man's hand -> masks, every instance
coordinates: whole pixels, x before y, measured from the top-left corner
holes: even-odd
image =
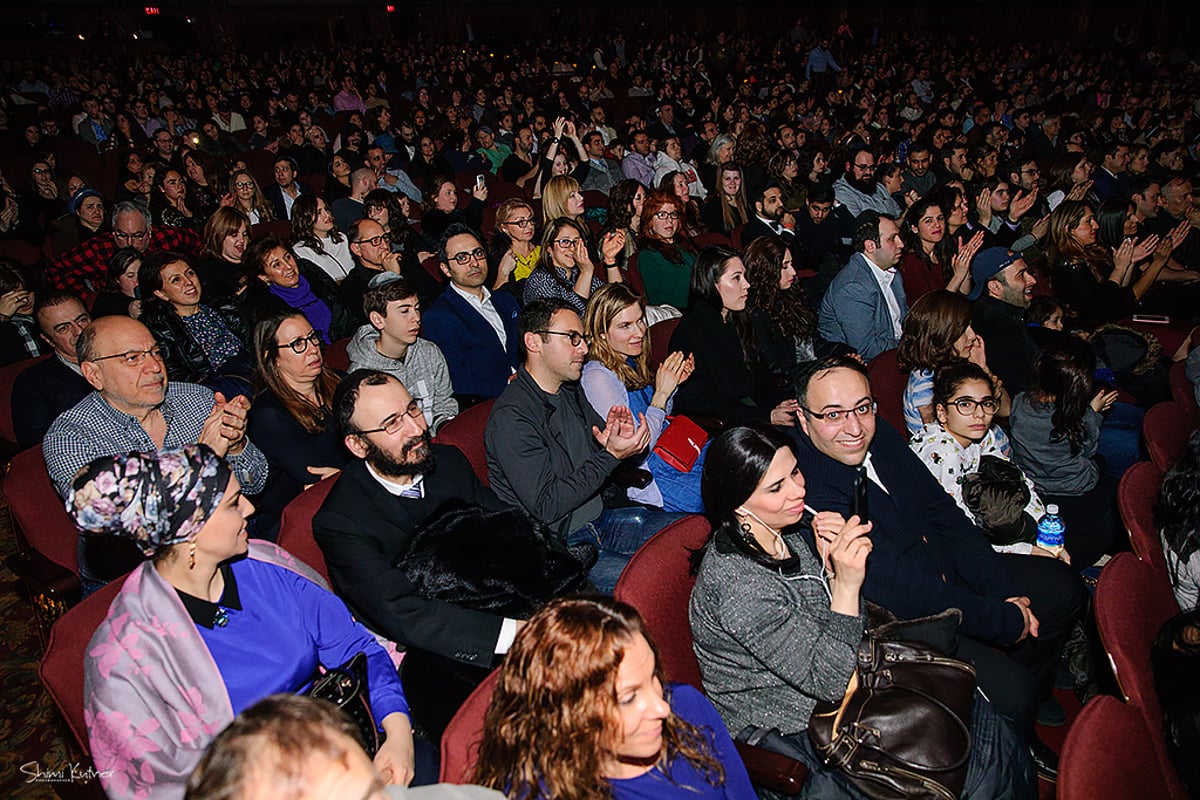
[[[245,396],[240,395],[229,401],[224,401],[223,395],[217,392],[216,397],[220,398],[223,403],[223,412],[221,420],[220,434],[227,442],[227,455],[238,455],[244,450],[246,439],[247,418],[251,403]]]
[[[401,274],[400,255],[392,252],[388,252],[381,258],[381,263],[385,271],[395,274]]]
[[[1028,597],[1020,596],[1022,597],[1015,597],[1007,598],[1006,602],[1012,603],[1020,609],[1023,619],[1023,628],[1022,632],[1016,641],[1019,642],[1023,640],[1028,636],[1038,638],[1039,622],[1031,609],[1031,602]]]
[[[1024,215],[1030,211],[1036,202],[1038,195],[1038,190],[1036,187],[1028,192],[1021,192],[1011,201],[1009,209],[1009,220],[1016,224]]]
[[[642,452],[648,447],[650,440],[650,430],[644,416],[639,414],[635,425],[633,414],[627,407],[615,406],[609,411],[603,431],[593,425],[593,434],[598,442],[619,461]]]

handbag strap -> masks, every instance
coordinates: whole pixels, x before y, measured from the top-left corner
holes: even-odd
[[[959,716],[939,699],[909,686],[894,685],[887,687],[889,691],[901,690],[911,693],[941,709],[952,720],[965,741],[964,753],[959,759],[948,765],[928,765],[910,761],[892,752],[887,753],[888,757],[900,764],[910,769],[930,772],[953,771],[962,767],[969,760],[972,742],[970,732]],[[856,741],[861,741],[846,731],[842,734],[848,736]],[[848,726],[852,727],[857,724],[851,721]],[[835,741],[835,750],[837,746]]]

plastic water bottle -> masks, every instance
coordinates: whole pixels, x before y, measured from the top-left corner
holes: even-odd
[[[1064,538],[1065,524],[1060,516],[1057,504],[1046,504],[1045,513],[1037,524],[1037,545],[1042,548],[1051,552],[1056,556],[1064,549]]]

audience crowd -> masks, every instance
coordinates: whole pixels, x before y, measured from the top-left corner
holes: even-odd
[[[80,582],[88,594],[132,571],[87,653],[88,735],[109,796],[208,797],[264,778],[249,756],[264,747],[295,777],[336,759],[371,798],[382,786],[436,778],[436,742],[457,708],[494,667],[502,667],[475,779],[512,797],[586,797],[601,782],[617,797],[663,796],[662,782],[708,798],[753,796],[730,736],[748,725],[780,729],[828,796],[858,797],[857,788],[820,762],[803,734],[816,703],[843,697],[871,606],[905,620],[959,610],[952,655],[973,662],[980,690],[970,727],[977,743],[963,796],[1027,798],[1058,763],[1034,727],[1066,722],[1052,691],[1065,672],[1083,694],[1102,668],[1088,657],[1089,577],[1124,544],[1116,482],[1145,452],[1139,436],[1146,408],[1169,397],[1168,367],[1184,359],[1200,383],[1192,326],[1200,322],[1200,71],[1178,54],[1120,39],[1096,48],[1047,39],[996,46],[858,26],[845,11],[833,36],[796,23],[780,36],[728,32],[497,45],[345,42],[330,50],[53,58],[10,68],[0,111],[0,366],[18,365],[11,411],[18,445],[41,446],[50,478],[79,525]],[[611,594],[628,560],[652,535],[691,512],[707,514],[714,536],[698,554],[690,623],[706,694],[662,683],[657,651],[636,609],[600,596],[553,600],[581,588]],[[315,711],[266,695],[305,688],[316,665],[333,666],[363,650],[382,744],[372,765],[343,757],[346,733]],[[1197,604],[1196,436],[1157,508],[1181,606]],[[287,503],[320,482],[328,495],[311,521],[329,583],[273,545]],[[1036,524],[1052,503],[1066,524],[1064,549],[1039,545]],[[143,653],[126,628],[162,639]],[[263,744],[276,724],[302,738]],[[328,758],[308,763],[300,747],[322,747]],[[128,731],[170,717],[146,739]],[[477,437],[464,456],[454,435]]]

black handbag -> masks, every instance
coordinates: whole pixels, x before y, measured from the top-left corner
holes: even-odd
[[[933,647],[915,642],[887,641],[868,634],[859,645],[855,674],[841,703],[818,702],[807,727],[810,740],[826,765],[841,770],[860,791],[873,800],[900,800],[904,798],[928,798],[932,800],[955,800],[964,788],[971,749],[970,724],[976,678],[972,664],[946,656]]]
[[[368,756],[374,758],[386,736],[380,732],[370,705],[366,654],[359,652],[341,666],[323,669],[315,679],[305,695],[331,702],[342,710],[355,724],[361,743]]]

